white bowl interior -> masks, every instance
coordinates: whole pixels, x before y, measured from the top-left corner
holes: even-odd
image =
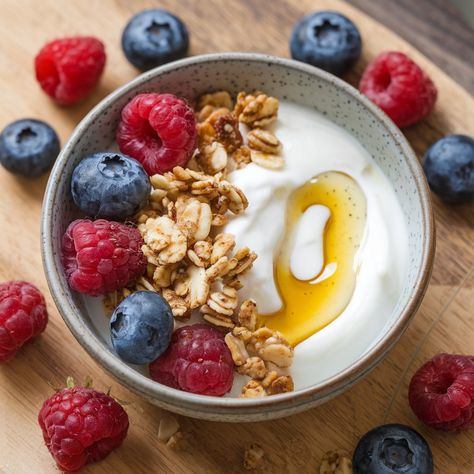
[[[115,132],[123,106],[138,93],[151,91],[168,92],[184,97],[191,101],[197,96],[207,91],[224,89],[232,92],[262,90],[276,97],[311,107],[348,131],[365,147],[392,184],[404,214],[408,231],[408,270],[398,302],[384,328],[373,342],[373,346],[388,333],[408,303],[419,280],[427,237],[423,231],[426,215],[419,197],[419,185],[416,181],[413,166],[405,157],[411,152],[399,134],[380,119],[380,114],[359,101],[357,90],[340,88],[338,80],[329,75],[314,76],[310,68],[290,67],[288,61],[259,56],[258,60],[242,56],[223,58],[216,56],[192,63],[180,63],[166,67],[157,75],[152,71],[141,76],[139,83],[126,86],[99,104],[80,125],[63,151],[62,157],[53,171],[52,179],[58,179],[51,207],[51,227],[48,231],[60,286],[59,292],[68,299],[72,310],[83,319],[84,324],[93,335],[104,353],[110,351],[109,334],[106,318],[98,322],[92,313],[100,310],[99,302],[86,306],[82,297],[70,291],[60,261],[60,248],[61,238],[68,224],[78,215],[70,195],[70,178],[75,165],[87,154],[115,148],[114,142]],[[150,381],[138,374],[130,384],[142,384],[148,388],[135,388],[149,396]],[[200,397],[181,393],[165,387],[161,393],[174,397]],[[115,358],[123,374],[129,373],[125,366],[113,353],[106,356]],[[240,406],[248,400],[228,399],[225,404]]]

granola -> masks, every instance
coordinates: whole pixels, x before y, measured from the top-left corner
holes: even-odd
[[[179,166],[168,172],[149,177],[152,187],[148,205],[135,216],[134,221],[144,241],[142,250],[147,260],[146,273],[136,281],[135,287],[106,295],[104,302],[108,315],[127,296],[136,290],[159,291],[169,304],[175,319],[179,321],[189,318],[193,314],[200,314],[203,320],[226,332],[225,341],[231,352],[236,372],[249,378],[242,390],[241,397],[260,397],[293,390],[293,381],[287,372],[293,360],[293,349],[281,334],[266,327],[257,328],[257,305],[254,300],[239,301],[239,291],[244,285],[243,275],[251,269],[257,255],[248,247],[236,248],[235,236],[220,230],[228,221],[231,216],[243,213],[249,204],[246,195],[228,179],[229,172],[252,163],[276,170],[285,165],[281,154],[282,144],[272,131],[264,128],[276,121],[278,112],[278,100],[259,92],[238,94],[235,104],[227,90],[202,95],[196,103],[197,133],[197,148],[186,168]],[[160,439],[177,424],[164,417],[160,423]],[[176,432],[166,436],[166,443],[177,444],[181,435],[178,424]]]
[[[319,474],[350,474],[353,472],[352,467],[352,462],[349,455],[341,453],[337,451],[328,451],[323,457],[319,470]]]

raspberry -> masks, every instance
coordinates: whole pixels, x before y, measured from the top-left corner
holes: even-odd
[[[138,95],[122,109],[122,118],[117,130],[117,141],[121,152],[139,160],[149,175],[170,171],[176,166],[185,166],[194,151],[196,142],[196,124],[193,110],[182,100],[171,94],[162,94],[151,93]]]
[[[10,360],[23,345],[45,330],[48,320],[48,315],[45,300],[42,294],[36,287],[29,283],[22,281],[11,281],[0,284],[0,362],[4,362]]]
[[[104,44],[94,37],[72,37],[59,39],[46,44],[39,52],[35,58],[35,67],[36,77],[43,90],[58,103],[64,105],[72,105],[89,95],[97,83],[103,71],[106,59]]]
[[[230,351],[224,341],[223,337],[219,331],[204,324],[197,324],[181,327],[174,332],[169,347],[163,355],[150,364],[150,375],[153,380],[174,388],[198,394],[207,395],[222,396],[231,389],[233,381],[233,361]]]
[[[120,223],[104,220],[91,221],[86,219],[73,221],[66,230],[62,242],[62,261],[69,284],[76,291],[93,296],[105,294],[127,286],[143,274],[146,268],[146,259],[141,250],[143,243],[142,237],[137,229]]]
[[[76,471],[89,463],[100,461],[121,445],[127,434],[129,424],[128,415],[119,403],[109,396],[90,388],[75,387],[64,389],[56,393],[45,401],[39,413],[38,420],[47,447],[61,470],[66,471]]]
[[[410,383],[408,397],[411,408],[421,421],[435,428],[450,431],[466,428],[473,422],[474,408],[474,356],[443,354],[437,355],[423,365],[413,376]]]
[[[364,72],[359,85],[359,89],[363,93],[377,105],[401,128],[418,122],[432,110],[437,96],[436,87],[427,75],[419,66],[403,53],[397,52],[385,52],[378,56],[369,64]]]

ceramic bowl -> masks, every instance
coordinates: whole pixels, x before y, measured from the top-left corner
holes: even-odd
[[[252,421],[270,419],[297,413],[324,402],[345,390],[369,372],[396,343],[420,304],[429,280],[434,250],[434,228],[429,193],[421,168],[411,148],[398,128],[373,104],[347,83],[319,69],[291,60],[256,54],[225,53],[193,57],[166,65],[143,74],[106,97],[78,125],[58,158],[50,177],[44,201],[42,221],[42,248],[45,273],[56,305],[68,327],[87,352],[122,384],[151,402],[171,411],[189,416],[222,421]],[[120,360],[110,348],[106,317],[102,323],[93,322],[81,296],[69,289],[60,260],[61,237],[67,226],[77,214],[70,194],[70,179],[74,167],[87,154],[112,147],[122,107],[138,93],[153,91],[169,92],[191,100],[204,92],[222,89],[235,93],[242,90],[264,90],[267,94],[312,107],[355,136],[369,152],[392,184],[406,219],[409,237],[409,268],[397,305],[385,327],[367,351],[352,365],[315,385],[289,393],[258,399],[223,398],[200,396],[176,390],[156,383]]]

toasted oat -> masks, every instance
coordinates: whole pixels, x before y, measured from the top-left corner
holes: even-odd
[[[230,251],[232,251],[235,246],[235,239],[232,234],[224,233],[220,233],[214,238],[210,260],[212,264],[216,263],[221,257],[227,256]]]
[[[294,390],[294,385],[292,377],[289,375],[282,375],[277,377],[266,387],[265,387],[268,395],[271,395],[283,393],[290,392]]]
[[[168,414],[164,414],[160,419],[158,431],[158,439],[162,442],[166,442],[175,434],[179,431],[180,427],[178,420],[173,416]]]
[[[233,113],[227,113],[219,116],[215,121],[213,125],[216,132],[217,140],[222,143],[228,153],[232,153],[242,146],[243,142],[243,139],[239,129],[239,123],[236,117]]]
[[[206,303],[210,288],[210,280],[207,275],[205,269],[192,265],[187,269],[188,279],[188,286],[189,290],[186,299],[190,309],[194,309]]]
[[[251,161],[257,165],[271,170],[279,170],[283,168],[285,163],[282,157],[273,154],[269,154],[265,153],[259,151],[251,150]]]
[[[252,398],[263,397],[267,395],[265,390],[264,388],[258,381],[254,380],[250,380],[248,383],[243,386],[242,391],[240,397],[243,398]]]
[[[190,317],[190,304],[182,297],[177,295],[175,291],[168,288],[162,289],[162,295],[166,300],[170,306],[174,317],[178,319],[184,319]]]
[[[248,357],[242,365],[241,363],[237,370],[239,374],[248,376],[254,379],[259,380],[264,379],[267,371],[264,361],[260,358],[255,356],[253,357]]]
[[[228,163],[228,154],[224,145],[220,142],[216,140],[202,147],[202,150],[199,154],[197,158],[199,164],[207,174],[213,175],[222,170],[225,169]]]
[[[216,91],[216,92],[205,94],[199,97],[197,104],[197,110],[202,110],[206,106],[211,106],[214,108],[224,107],[228,109],[233,109],[233,102],[230,94],[226,91]]]
[[[224,285],[223,289],[220,291],[211,292],[207,301],[207,305],[219,315],[232,316],[234,311],[238,304],[237,290],[233,288]]]
[[[279,104],[277,99],[273,97],[269,97],[262,93],[254,95],[243,92],[240,92],[237,97],[237,102],[234,111],[240,122],[247,124],[251,128],[268,126],[275,121],[277,117]]]
[[[277,155],[281,151],[282,145],[280,141],[271,131],[256,128],[250,131],[247,136],[248,146],[253,150],[269,154]]]
[[[186,441],[182,432],[178,431],[173,435],[170,438],[166,443],[167,447],[173,450],[179,450],[183,449],[184,446],[186,446]]]
[[[178,262],[184,258],[187,250],[187,244],[186,237],[181,231],[176,223],[166,216],[162,216],[155,218],[149,218],[144,224],[140,224],[138,228],[142,236],[146,246],[153,252],[159,264],[163,265]],[[155,264],[156,260],[150,262]]]
[[[203,319],[214,326],[223,328],[232,329],[235,325],[231,318],[226,316],[214,313],[210,314],[206,312],[207,306],[204,304],[201,308],[201,312],[203,316]]]
[[[231,353],[234,362],[236,366],[242,366],[249,359],[249,355],[246,349],[243,341],[236,337],[231,333],[227,333],[225,337],[225,341]]]
[[[243,465],[246,470],[253,470],[257,469],[263,465],[264,459],[264,451],[260,445],[253,443],[246,447],[244,453],[244,458]]]
[[[241,168],[245,166],[251,162],[251,152],[249,147],[244,145],[240,147],[230,156],[235,164],[235,166],[237,169]]]
[[[336,451],[328,451],[323,457],[319,469],[319,474],[352,474],[352,462],[350,456],[344,453]]]
[[[256,330],[257,314],[257,310],[256,301],[248,299],[241,304],[238,316],[238,321],[240,325],[252,331]]]
[[[176,202],[176,222],[178,227],[190,243],[200,240],[205,240],[208,236],[211,228],[212,212],[209,204],[201,202],[197,199],[192,197],[179,196]]]

